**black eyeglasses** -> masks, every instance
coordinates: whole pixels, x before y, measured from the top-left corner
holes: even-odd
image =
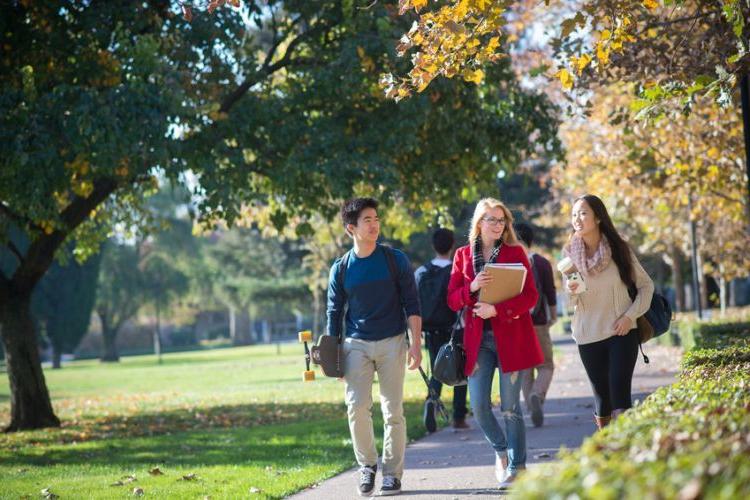
[[[501,224],[505,225],[508,221],[504,218],[497,218],[490,216],[486,216],[482,218],[482,220],[493,226],[495,226]]]

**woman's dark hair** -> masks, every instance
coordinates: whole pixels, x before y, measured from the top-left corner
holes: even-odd
[[[599,227],[600,231],[607,239],[610,245],[612,252],[612,258],[616,265],[621,279],[626,286],[631,287],[634,285],[633,274],[632,255],[632,251],[627,243],[619,234],[615,228],[604,204],[600,198],[594,195],[586,194],[575,199],[574,204],[582,200],[586,202],[594,213],[595,219],[599,221]]]

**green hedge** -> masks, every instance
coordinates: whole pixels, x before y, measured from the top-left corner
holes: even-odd
[[[750,498],[750,338],[742,328],[736,329],[734,334],[727,333],[727,329],[719,329],[719,333],[704,328],[696,339],[699,344],[709,346],[695,349],[684,357],[679,381],[650,395],[644,403],[627,412],[613,424],[585,441],[579,450],[560,453],[560,462],[531,469],[522,476],[514,487],[514,497],[535,499],[617,499],[621,498],[656,499],[686,498],[727,499]]]
[[[709,345],[713,342],[723,343],[726,338],[738,338],[750,336],[750,322],[731,322],[718,320],[716,321],[704,322],[693,320],[681,320],[673,322],[671,332],[668,332],[652,341],[664,345],[677,345],[681,346],[686,350]]]

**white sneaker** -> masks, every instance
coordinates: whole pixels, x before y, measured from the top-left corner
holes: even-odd
[[[499,489],[504,490],[509,489],[510,487],[516,479],[517,478],[517,474],[508,474],[504,480],[500,482]]]
[[[502,484],[506,481],[507,475],[508,460],[507,455],[503,455],[503,456],[496,454],[495,469],[495,475],[498,482]]]

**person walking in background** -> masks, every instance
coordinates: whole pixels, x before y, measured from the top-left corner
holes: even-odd
[[[452,262],[451,253],[454,243],[454,232],[445,228],[439,228],[432,234],[432,245],[436,255],[432,260],[416,270],[415,277],[419,294],[424,336],[429,355],[431,370],[434,365],[439,349],[450,340],[453,326],[456,320],[456,313],[447,305],[447,291]],[[467,388],[463,385],[453,387],[453,427],[457,429],[465,429],[469,427],[465,421],[467,410],[466,402]],[[435,402],[428,397],[425,402],[423,420],[428,432],[434,432],[437,428]],[[442,384],[431,376],[429,385],[439,397],[441,393]]]
[[[347,234],[353,238],[353,248],[333,264],[330,271],[327,300],[327,334],[340,337],[345,333],[343,344],[345,395],[350,432],[356,459],[360,467],[358,493],[362,496],[373,495],[378,456],[375,441],[372,417],[372,388],[375,374],[377,372],[384,425],[383,456],[383,479],[379,495],[395,495],[400,493],[406,441],[406,425],[403,409],[403,391],[407,353],[410,370],[417,369],[421,362],[421,321],[418,296],[409,260],[403,252],[377,244],[380,228],[376,200],[369,198],[357,198],[343,203],[341,214]],[[407,324],[411,334],[410,347],[404,334]],[[346,324],[342,333],[342,318]],[[344,318],[345,305],[349,307]]]
[[[525,427],[520,401],[521,371],[541,364],[544,359],[533,326],[529,311],[537,301],[538,296],[525,252],[518,243],[513,229],[511,212],[500,201],[486,197],[477,203],[470,226],[469,244],[458,249],[455,254],[448,289],[448,304],[455,311],[465,308],[464,347],[466,351],[465,373],[469,377],[468,384],[471,407],[476,420],[495,452],[495,473],[501,488],[506,488],[515,480],[519,471],[526,467]],[[494,305],[477,301],[480,288],[490,285],[492,276],[484,270],[485,263],[521,263],[527,270],[526,278],[520,295]],[[501,414],[505,424],[505,433],[492,412],[491,397],[494,374],[498,369],[500,373]]]
[[[649,309],[654,289],[653,282],[636,258],[629,246],[616,230],[602,200],[596,196],[588,194],[575,199],[571,220],[573,232],[563,251],[583,277],[586,291],[580,291],[578,283],[566,280],[565,285],[573,304],[572,332],[593,391],[595,402],[595,422],[599,430],[632,405],[631,396],[632,377],[637,357],[639,342],[636,320]]]
[[[525,370],[523,374],[522,391],[527,407],[530,411],[532,423],[536,427],[542,426],[544,418],[543,405],[552,380],[554,369],[552,341],[550,335],[550,327],[557,319],[556,291],[551,263],[541,255],[531,252],[534,238],[533,229],[529,225],[521,223],[514,226],[517,235],[526,248],[535,284],[539,297],[531,312],[532,320],[544,357],[544,362],[536,367]]]

